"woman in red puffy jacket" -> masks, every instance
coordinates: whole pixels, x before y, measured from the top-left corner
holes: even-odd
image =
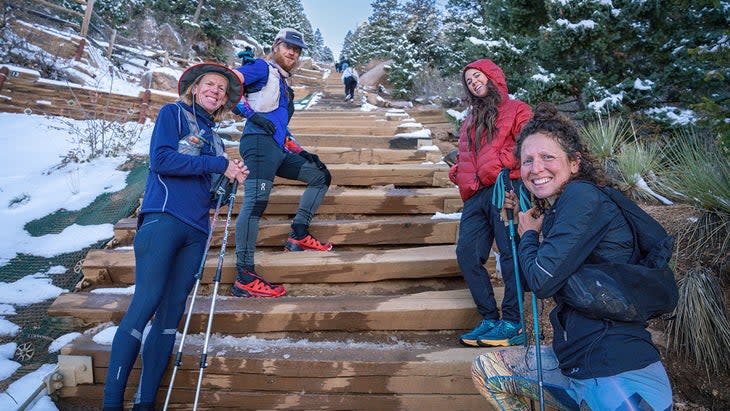
[[[471,331],[461,335],[460,342],[468,346],[501,346],[518,345],[524,343],[524,333],[521,329],[513,260],[508,232],[500,217],[500,209],[493,205],[491,200],[497,176],[502,168],[507,167],[516,189],[519,176],[519,164],[513,153],[516,138],[522,127],[532,116],[532,111],[526,103],[509,97],[505,77],[500,67],[488,59],[480,59],[469,64],[463,69],[462,76],[466,97],[470,105],[469,112],[460,129],[459,150],[458,160],[449,173],[450,180],[458,185],[461,197],[464,202],[456,251],[458,263],[483,320]],[[504,296],[501,308],[501,319],[488,273],[484,266],[495,240],[500,253],[500,264],[504,285]]]

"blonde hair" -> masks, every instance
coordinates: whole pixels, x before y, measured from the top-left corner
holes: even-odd
[[[201,83],[203,77],[208,74],[217,74],[225,78],[228,83],[229,79],[224,75],[216,72],[211,71],[202,74],[196,78],[194,82],[190,84],[184,92],[180,97],[179,100],[183,102],[192,107],[194,103],[193,90],[195,86]],[[212,113],[210,113],[213,120],[217,122],[222,120],[223,116],[227,110],[226,107],[225,100],[222,105]],[[226,102],[228,98],[228,93],[226,90]]]

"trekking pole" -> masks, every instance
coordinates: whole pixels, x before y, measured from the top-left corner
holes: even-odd
[[[524,334],[525,328],[523,300],[523,293],[520,278],[517,256],[514,223],[513,209],[507,209],[506,211],[508,218],[508,230],[510,239],[513,262],[520,319],[520,325]],[[509,176],[510,169],[503,167],[500,173],[501,179],[500,184],[495,184],[495,194],[500,197],[493,196],[493,202],[495,206],[501,209],[504,204],[504,193],[510,191],[514,191]],[[525,338],[525,346],[527,346],[527,338]],[[498,194],[497,193],[501,188],[502,192]],[[495,201],[495,197],[500,199]]]
[[[222,266],[225,254],[232,211],[238,186],[238,181],[234,180],[232,188],[230,192],[228,206],[227,216],[219,255],[216,270],[214,277],[214,285],[204,342],[203,349],[201,353],[200,364],[200,368],[197,383],[193,407],[193,411],[197,411],[198,404],[204,370],[207,366],[207,355],[210,336],[218,291],[221,279]]]
[[[198,270],[194,276],[196,280],[192,294],[191,302],[185,322],[180,343],[176,354],[175,361],[163,408],[163,411],[167,411],[177,372],[179,367],[182,363],[182,358],[183,348],[188,331],[197,295],[205,264],[211,243],[214,229],[218,220],[221,206],[224,198],[225,188],[223,185],[219,185],[216,189],[218,198],[212,219],[210,231],[207,239],[205,251],[202,257]]]
[[[506,211],[508,219],[509,233],[515,273],[516,286],[518,295],[518,303],[520,311],[521,329],[525,332],[525,328],[522,298],[523,300],[522,290],[519,273],[519,266],[517,256],[515,234],[513,209],[507,207]],[[537,299],[533,291],[531,301],[532,305],[533,323],[536,342],[536,362],[538,374],[538,383],[539,393],[540,411],[544,411],[544,397],[543,376],[541,358],[541,352],[539,332],[539,321],[537,307]],[[505,167],[501,171],[505,192],[510,191],[514,191],[509,175],[509,170]],[[528,344],[528,339],[525,337],[525,346],[529,351]],[[518,205],[519,203],[519,194],[515,193],[518,195]]]

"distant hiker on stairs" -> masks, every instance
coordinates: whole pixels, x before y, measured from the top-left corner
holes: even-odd
[[[505,76],[500,67],[487,58],[469,63],[462,72],[462,81],[469,107],[469,113],[464,120],[460,130],[458,161],[451,168],[449,174],[451,181],[457,184],[464,203],[460,223],[456,249],[457,260],[463,276],[469,288],[482,320],[475,328],[460,337],[460,343],[469,346],[505,346],[524,343],[524,330],[520,329],[520,315],[512,252],[508,232],[500,216],[500,210],[491,203],[499,171],[505,167],[511,170],[509,174],[515,188],[519,187],[519,164],[513,153],[516,137],[524,124],[531,118],[532,112],[527,103],[509,98]],[[501,306],[501,320],[489,274],[484,266],[494,241],[500,252],[500,264],[504,286],[504,295]]]
[[[349,65],[349,61],[345,61],[342,65],[342,78],[345,88],[345,101],[352,101],[354,98],[354,93],[356,88],[359,81],[359,77],[357,72],[353,67]]]
[[[122,411],[128,378],[138,355],[147,323],[154,316],[142,350],[142,370],[133,410],[153,410],[161,378],[167,366],[174,344],[178,325],[186,305],[187,298],[196,280],[195,276],[206,250],[210,228],[209,213],[218,204],[211,197],[212,184],[217,180],[212,174],[222,175],[241,184],[249,172],[241,160],[226,158],[222,140],[212,129],[223,113],[234,106],[242,96],[242,84],[234,71],[215,63],[203,63],[191,67],[182,74],[178,85],[180,98],[177,102],[163,106],[158,114],[150,142],[150,168],[134,240],[135,268],[135,291],[126,313],[120,323],[113,340],[104,390],[103,409],[107,411]]]
[[[331,176],[326,167],[317,156],[302,150],[288,131],[288,123],[294,113],[294,94],[287,81],[298,62],[302,50],[306,45],[300,32],[286,27],[278,33],[273,43],[271,53],[267,59],[256,59],[252,62],[244,64],[237,69],[242,75],[247,100],[242,100],[233,111],[247,118],[239,148],[240,153],[250,170],[250,175],[244,184],[244,200],[237,219],[236,234],[237,277],[232,290],[233,296],[246,297],[281,297],[287,292],[283,286],[269,283],[255,269],[254,259],[260,219],[267,206],[275,175],[307,183],[291,226],[292,230],[285,245],[285,251],[330,251],[333,244],[320,242],[309,233],[309,226],[329,187]]]

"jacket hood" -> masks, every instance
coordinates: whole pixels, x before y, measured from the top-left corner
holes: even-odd
[[[468,64],[462,72],[462,80],[467,69],[476,69],[480,71],[497,86],[499,92],[502,99],[502,104],[509,100],[508,90],[505,76],[502,70],[499,66],[489,59],[480,59]]]

